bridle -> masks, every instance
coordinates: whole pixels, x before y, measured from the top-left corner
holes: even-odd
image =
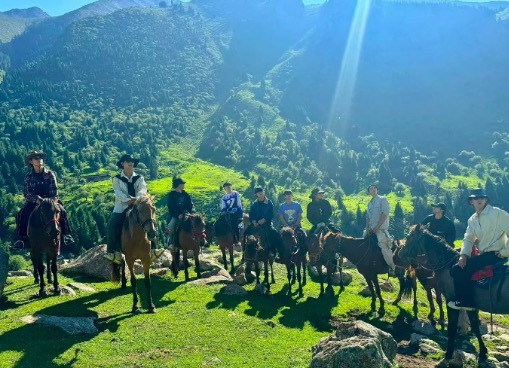
[[[151,210],[150,213],[150,217],[143,221],[141,221],[140,217],[140,213],[139,209],[135,206],[133,211],[136,211],[136,222],[137,222],[146,234],[150,231],[146,229],[146,225],[151,224],[153,224],[156,235],[157,237],[158,230],[158,226],[156,220],[152,216],[152,206],[149,205]]]
[[[414,256],[419,264],[419,259],[430,259],[427,255],[426,248],[424,245],[425,240],[424,236],[424,232],[420,232],[417,236],[414,232],[414,241],[417,252],[418,253]],[[442,270],[457,260],[458,256],[456,254],[443,263],[437,266],[426,261],[425,264],[426,265],[420,264],[419,265],[421,268],[435,272],[435,273]],[[408,246],[408,240],[407,243],[405,246]]]

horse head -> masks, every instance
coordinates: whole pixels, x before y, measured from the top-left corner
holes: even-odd
[[[41,203],[38,208],[39,214],[39,218],[43,228],[43,231],[51,238],[57,240],[61,232],[59,224],[60,216],[61,209],[57,199],[45,198]]]
[[[148,239],[152,241],[157,238],[158,229],[156,220],[155,215],[156,210],[154,205],[152,201],[154,200],[154,196],[145,195],[136,199],[133,205],[133,212],[135,213],[137,222],[147,234]]]
[[[244,252],[244,257],[246,261],[255,261],[257,253],[260,247],[259,242],[257,237],[253,235],[249,235],[246,240]]]
[[[193,213],[191,214],[187,214],[183,223],[182,224],[182,230],[188,233],[191,233],[192,237],[200,242],[200,246],[206,246],[206,237],[205,228],[206,230],[205,214]]]
[[[280,232],[283,244],[286,249],[292,252],[297,245],[298,243],[296,235],[294,230],[290,227],[283,227]]]

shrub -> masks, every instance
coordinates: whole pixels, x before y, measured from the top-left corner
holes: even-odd
[[[9,270],[12,271],[17,271],[25,269],[28,267],[28,263],[24,258],[23,256],[19,255],[14,255],[9,258]]]

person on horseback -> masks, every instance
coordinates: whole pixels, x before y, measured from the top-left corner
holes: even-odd
[[[312,190],[310,197],[312,200],[307,207],[307,218],[312,225],[313,225],[309,232],[310,234],[314,234],[319,232],[328,227],[332,231],[336,233],[340,231],[330,222],[330,218],[332,215],[332,208],[329,201],[324,198],[325,192],[318,188]]]
[[[172,189],[169,193],[168,198],[168,211],[170,219],[167,229],[168,241],[169,245],[168,247],[170,251],[175,251],[175,244],[174,237],[179,224],[183,219],[186,213],[194,213],[195,211],[194,205],[190,196],[184,189],[186,183],[181,177],[174,177],[172,181]]]
[[[51,171],[45,168],[44,161],[48,156],[42,152],[32,151],[25,158],[25,165],[30,168],[30,172],[25,176],[23,193],[25,198],[25,203],[23,207],[17,215],[17,234],[19,239],[12,247],[21,249],[30,247],[27,234],[29,218],[34,209],[41,203],[44,198],[58,198],[57,180],[55,174]],[[60,227],[63,235],[64,245],[75,243],[71,235],[71,229],[66,212],[61,201],[58,201],[61,207],[60,220]]]
[[[433,209],[433,213],[428,216],[422,221],[422,225],[427,226],[429,231],[433,234],[444,238],[447,243],[452,247],[456,238],[456,230],[453,221],[448,218],[445,214],[446,210],[446,206],[444,202],[440,202],[436,204],[432,204]]]
[[[290,227],[294,230],[301,227],[301,223],[303,210],[299,202],[293,202],[293,194],[291,190],[285,190],[284,193],[285,202],[280,205],[278,212],[279,218],[284,228],[285,227]]]
[[[234,243],[240,242],[240,233],[239,224],[242,220],[243,214],[243,210],[241,198],[240,194],[236,191],[234,191],[231,182],[225,181],[222,186],[225,192],[221,200],[221,212],[225,212],[230,214],[231,225],[235,236]]]
[[[138,164],[140,160],[134,157],[130,154],[124,154],[116,164],[123,171],[112,178],[114,194],[115,194],[115,204],[107,226],[107,253],[103,256],[109,261],[118,264],[122,263],[120,236],[121,227],[126,217],[127,211],[134,203],[136,199],[147,193],[147,186],[143,176],[134,172],[134,169]],[[157,249],[157,245],[155,241],[151,241],[151,260],[152,262],[164,252],[164,249]]]
[[[451,272],[454,282],[454,286],[456,299],[448,302],[450,308],[470,311],[475,309],[473,290],[471,280],[472,275],[477,271],[494,264],[505,262],[509,256],[509,243],[508,239],[509,227],[509,214],[500,208],[494,207],[489,204],[489,199],[482,188],[477,188],[472,190],[468,198],[469,203],[474,207],[475,212],[468,220],[458,263],[453,266]],[[473,244],[477,239],[480,256],[472,257]]]
[[[279,232],[274,229],[272,222],[274,214],[274,209],[273,202],[266,197],[264,190],[260,185],[255,188],[255,193],[258,199],[252,203],[249,212],[249,217],[251,225],[245,232],[245,236],[251,235],[258,228],[265,232],[266,238],[267,239],[270,252],[274,254],[278,251],[279,257],[275,262],[282,263],[285,255],[285,250],[283,246]]]
[[[395,269],[395,265],[393,260],[392,245],[392,237],[388,234],[389,222],[390,206],[386,197],[380,196],[378,194],[378,186],[372,183],[368,188],[369,193],[372,197],[368,204],[368,208],[366,220],[366,227],[364,233],[364,237],[367,238],[372,233],[376,234],[378,245],[382,252],[384,259],[389,267],[389,275],[394,275]]]

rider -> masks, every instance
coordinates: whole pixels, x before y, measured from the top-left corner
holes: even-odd
[[[107,226],[107,253],[103,256],[109,261],[120,265],[122,261],[120,238],[120,227],[124,220],[128,209],[133,205],[137,198],[147,194],[147,186],[143,176],[134,172],[134,169],[138,164],[140,160],[134,157],[130,154],[124,154],[116,164],[123,171],[112,178],[114,194],[115,194],[115,204]],[[151,241],[151,263],[164,252],[164,249],[157,249],[156,241]]]
[[[470,311],[475,309],[473,290],[470,279],[475,272],[482,269],[487,266],[506,261],[509,254],[509,244],[507,235],[509,232],[509,214],[505,211],[496,207],[492,207],[489,203],[489,199],[482,188],[477,188],[472,190],[468,199],[469,203],[474,207],[475,213],[468,219],[467,228],[465,233],[458,263],[452,267],[451,274],[453,276],[456,299],[447,303],[450,308]],[[473,245],[477,239],[480,256],[471,257]]]
[[[368,204],[368,208],[366,220],[366,227],[364,233],[364,238],[368,237],[370,233],[375,233],[378,241],[378,245],[381,249],[385,261],[389,267],[389,274],[394,276],[395,266],[393,259],[392,246],[392,237],[388,234],[389,222],[390,206],[386,197],[380,196],[378,194],[378,186],[372,183],[368,188],[369,193],[372,197]]]
[[[265,232],[268,241],[269,251],[274,254],[278,252],[280,257],[276,259],[276,262],[281,263],[285,256],[285,252],[280,235],[274,228],[272,222],[274,214],[274,209],[273,202],[266,197],[264,190],[261,186],[257,186],[254,190],[257,198],[251,205],[249,213],[249,217],[252,227],[248,228],[245,233],[245,236],[252,234],[255,228],[259,228]]]
[[[23,192],[25,199],[25,203],[23,207],[19,212],[17,216],[17,234],[20,239],[13,246],[21,249],[30,247],[27,234],[29,217],[35,208],[41,203],[44,198],[49,198],[53,199],[58,198],[58,193],[56,177],[54,173],[44,167],[44,161],[48,156],[42,152],[32,151],[25,158],[25,164],[31,169],[24,179],[24,187]],[[71,230],[66,211],[63,207],[62,203],[59,199],[58,201],[61,206],[60,219],[60,225],[62,232],[64,243],[68,245],[74,242],[70,234]]]
[[[302,216],[303,211],[300,203],[293,201],[293,194],[291,190],[285,190],[284,193],[285,202],[280,205],[278,212],[279,218],[283,226],[290,227],[293,229],[301,228],[301,224]]]
[[[422,225],[429,225],[429,231],[433,234],[444,238],[447,243],[451,246],[453,246],[454,241],[456,238],[456,230],[453,222],[445,215],[446,207],[445,203],[440,202],[436,204],[432,204],[433,210],[433,214],[429,215],[422,221]]]
[[[314,234],[320,232],[323,228],[328,227],[331,231],[336,232],[340,231],[329,221],[332,214],[332,208],[328,200],[324,199],[325,192],[318,188],[312,190],[310,197],[312,200],[307,207],[307,218],[312,225],[313,225],[309,232],[310,234]]]
[[[186,183],[181,177],[174,177],[172,181],[172,189],[169,193],[168,198],[168,211],[170,219],[167,230],[167,234],[169,238],[169,250],[175,250],[174,240],[175,230],[186,213],[194,213],[195,211],[194,205],[190,196],[184,189]]]
[[[225,212],[230,214],[231,224],[235,237],[234,241],[235,243],[239,242],[240,238],[239,230],[239,224],[243,217],[243,210],[241,198],[240,194],[232,189],[232,185],[229,181],[225,181],[222,186],[225,192],[221,200],[221,212]]]

